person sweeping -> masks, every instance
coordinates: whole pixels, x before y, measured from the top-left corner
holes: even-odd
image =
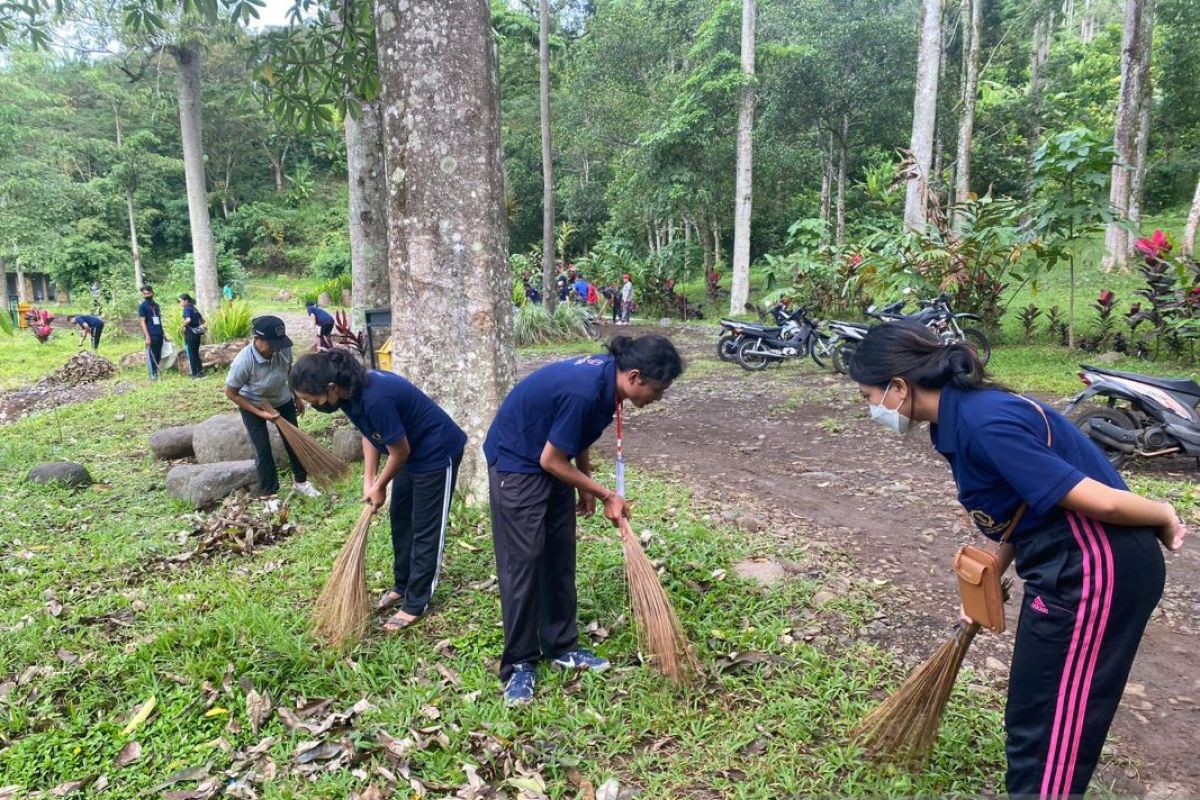
[[[264,496],[279,492],[279,480],[267,423],[281,417],[296,426],[305,407],[302,400],[294,396],[287,382],[292,362],[292,340],[287,336],[284,322],[276,316],[260,316],[252,320],[253,339],[232,361],[226,378],[225,395],[239,408],[243,423],[254,450],[259,490]],[[286,438],[283,443],[291,466],[296,491],[308,497],[321,497],[321,491],[308,482],[306,469]],[[262,407],[265,400],[269,408]]]
[[[68,317],[68,322],[79,327],[81,331],[79,346],[83,346],[86,339],[90,334],[93,351],[97,351],[105,323],[101,317],[92,315],[73,315]]]
[[[591,478],[590,448],[612,421],[618,404],[628,400],[638,408],[657,402],[683,371],[683,361],[671,342],[660,335],[635,338],[616,336],[609,345],[607,355],[588,356],[547,365],[520,381],[500,406],[483,445],[489,473],[489,496],[504,632],[504,648],[499,669],[507,704],[530,703],[534,693],[536,663],[546,659],[558,668],[605,670],[609,662],[578,646],[576,571],[576,514],[591,516],[599,500],[605,516],[616,526],[630,513],[625,498]]]
[[[316,328],[318,333],[317,342],[317,350],[323,350],[331,348],[333,344],[331,335],[336,321],[333,316],[319,306],[316,301],[309,301],[306,305],[306,312],[310,320]]]
[[[298,397],[323,414],[342,410],[361,433],[364,459],[364,501],[377,509],[383,506],[388,486],[392,485],[390,516],[393,550],[393,586],[381,596],[376,608],[382,611],[400,607],[383,625],[388,632],[403,630],[417,622],[427,611],[439,579],[452,496],[467,437],[447,413],[412,383],[395,373],[366,370],[348,350],[335,348],[299,358],[290,374],[291,387]],[[381,457],[387,457],[380,471]]]
[[[849,368],[876,421],[901,434],[919,422],[929,422],[932,445],[949,461],[961,503],[984,535],[1002,543],[999,553],[1001,574],[1013,560],[1025,586],[1010,671],[1005,721],[1008,795],[1046,797],[1082,796],[1090,781],[1148,620],[1163,592],[1165,568],[1160,546],[1179,550],[1187,532],[1173,506],[1132,494],[1100,450],[1068,420],[1054,410],[989,383],[974,349],[963,343],[944,344],[924,327],[898,321],[873,328],[856,351]]]

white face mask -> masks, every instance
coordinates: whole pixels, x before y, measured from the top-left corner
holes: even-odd
[[[899,407],[892,409],[886,407],[883,403],[890,389],[890,383],[879,404],[869,404],[869,411],[871,419],[889,428],[898,433],[905,433],[912,427],[912,420],[899,412]]]

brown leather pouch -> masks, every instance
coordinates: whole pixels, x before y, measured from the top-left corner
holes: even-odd
[[[1005,632],[1005,621],[999,564],[997,553],[966,544],[958,550],[953,559],[953,568],[958,578],[959,594],[965,614],[981,626],[998,633]]]
[[[984,549],[971,545],[964,545],[955,554],[952,565],[958,580],[959,593],[964,613],[976,623],[996,633],[1003,633],[1006,628],[1004,612],[1004,596],[998,552]],[[999,541],[1001,545],[1007,543],[1027,508],[1027,504],[1023,504],[1017,509]],[[1047,446],[1052,445],[1052,434],[1050,424],[1041,406],[1027,398],[1022,398],[1031,403],[1043,417],[1047,427]]]

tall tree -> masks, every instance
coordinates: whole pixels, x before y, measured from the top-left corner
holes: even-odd
[[[959,123],[955,175],[955,200],[960,203],[968,199],[970,192],[970,174],[976,103],[977,99],[983,0],[962,0],[961,10],[963,35],[963,68],[962,107]],[[955,223],[956,227],[961,224],[961,220],[956,218]]]
[[[923,18],[919,42],[910,149],[914,163],[907,183],[904,222],[906,228],[918,230],[927,224],[929,186],[936,119],[942,19],[941,0],[923,0]]]
[[[201,82],[202,49],[198,44],[184,40],[168,49],[178,66],[180,126],[192,246],[195,288],[197,305],[205,314],[215,312],[220,303],[220,292],[217,276],[215,247],[209,210],[204,158]]]
[[[734,238],[730,314],[738,314],[744,311],[748,297],[752,203],[752,176],[755,91],[755,48],[756,0],[742,0],[741,50],[740,61],[742,84],[739,89],[736,162]]]
[[[1181,245],[1181,253],[1188,257],[1195,257],[1196,253],[1195,245],[1197,236],[1197,232],[1200,227],[1200,180],[1198,180],[1187,218]]]
[[[1110,184],[1110,203],[1116,217],[1108,226],[1105,239],[1106,246],[1105,269],[1126,265],[1131,245],[1130,236],[1124,221],[1128,220],[1131,199],[1132,173],[1136,168],[1140,114],[1148,88],[1149,64],[1154,8],[1154,0],[1126,0],[1122,45],[1120,85],[1113,140],[1115,155]]]
[[[367,309],[389,307],[391,300],[388,272],[388,253],[386,209],[388,205],[387,172],[385,164],[384,129],[381,104],[378,99],[361,101],[357,118],[348,114],[344,120],[349,192],[349,226],[351,257],[351,314],[355,325],[361,327],[364,323],[364,314]]]
[[[558,294],[555,288],[555,266],[554,262],[555,242],[555,209],[553,173],[553,153],[551,139],[550,94],[550,12],[548,0],[539,0],[539,98],[543,188],[542,265],[542,290],[543,300],[548,310],[552,310],[558,301]]]
[[[462,466],[463,485],[480,497],[486,489],[486,468],[479,449],[492,417],[515,380],[510,276],[507,261],[506,198],[500,137],[498,71],[488,0],[377,0],[375,13],[388,165],[404,164],[403,178],[389,174],[388,227],[395,367],[431,394],[467,432],[472,444]]]

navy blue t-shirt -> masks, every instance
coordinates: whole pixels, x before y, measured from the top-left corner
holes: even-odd
[[[161,320],[161,312],[158,304],[152,300],[148,299],[143,299],[138,308],[138,316],[145,319],[148,333],[152,336],[163,336],[163,328]]]
[[[315,316],[316,324],[321,326],[334,324],[334,317],[324,310],[317,306],[310,306],[308,309],[308,314]]]
[[[573,458],[587,449],[598,439],[614,417],[616,400],[616,365],[611,356],[585,356],[581,358],[546,365],[520,381],[503,402],[493,421],[484,444],[484,451],[488,464],[503,472],[541,473],[540,458],[547,441]]]
[[[411,472],[434,471],[449,467],[463,452],[467,437],[445,411],[407,379],[393,373],[371,370],[365,386],[351,399],[340,402],[339,406],[364,436],[383,454],[387,454],[387,445],[396,445],[407,436],[410,452],[405,468]]]
[[[1021,533],[1041,527],[1062,514],[1057,504],[1085,477],[1120,490],[1128,488],[1099,448],[1062,415],[1042,404],[1049,422],[1053,445],[1047,446],[1047,423],[1029,401],[1011,393],[992,389],[965,391],[949,385],[941,390],[937,423],[929,428],[934,447],[948,459],[958,488],[958,499],[984,534],[998,541],[1022,502],[1030,505],[1012,535],[1016,540]]]
[[[203,317],[197,308],[193,305],[185,305],[182,312],[185,326],[191,328],[199,326],[203,324]]]
[[[76,315],[75,320],[75,325],[81,325],[85,324],[90,328],[94,330],[103,328],[104,324],[103,320],[98,317],[90,315]]]

